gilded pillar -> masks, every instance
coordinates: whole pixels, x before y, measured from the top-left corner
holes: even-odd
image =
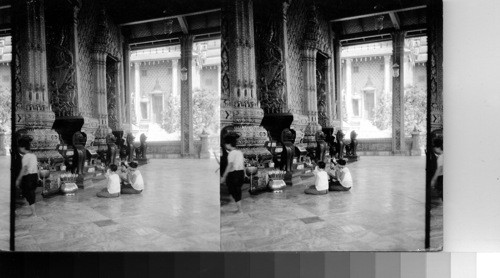
[[[222,27],[227,39],[223,44],[222,57],[222,94],[221,123],[222,127],[230,125],[234,125],[234,131],[241,135],[237,144],[247,156],[251,155],[269,155],[269,152],[264,147],[265,142],[268,140],[267,131],[260,125],[264,114],[257,96],[257,89],[255,65],[254,25],[253,12],[253,1],[249,0],[227,1],[227,11],[224,13],[228,21],[224,20],[226,26]],[[230,68],[225,68],[229,65]]]
[[[289,78],[290,78],[290,67],[288,59],[288,52],[289,54],[288,45],[288,31],[287,27],[288,13],[288,9],[290,5],[291,0],[286,0],[288,1],[283,1],[282,6],[282,16],[283,16],[281,24],[282,24],[282,34],[283,54],[284,70],[284,74],[283,78],[285,81],[284,85],[285,85],[284,91],[285,91],[285,101],[283,105],[283,111],[289,111],[289,105],[290,97],[289,97],[291,85]]]
[[[392,98],[393,102],[392,113],[393,111],[392,120],[392,150],[394,155],[403,155],[405,151],[404,110],[404,83],[405,78],[404,63],[404,44],[405,32],[395,32],[393,35],[393,63],[398,64],[400,68],[399,72],[399,76],[393,76],[393,93]]]
[[[31,136],[33,139],[31,147],[33,151],[41,162],[49,159],[61,158],[60,154],[55,150],[59,142],[59,135],[52,128],[55,119],[55,115],[50,106],[47,78],[47,70],[46,47],[45,25],[44,0],[13,1],[13,9],[15,13],[14,35],[17,36],[15,47],[16,47],[15,56],[15,94],[16,116],[15,114],[16,131]]]
[[[132,125],[132,109],[134,109],[132,105],[131,93],[130,82],[130,45],[124,42],[123,46],[124,52],[123,58],[124,62],[123,61],[124,81],[124,106],[125,108],[123,114],[124,120],[128,125],[127,130],[131,130]]]
[[[316,70],[317,43],[318,31],[318,20],[316,17],[316,8],[314,4],[309,6],[308,15],[308,21],[305,32],[304,43],[302,50],[302,59],[304,70],[304,94],[306,101],[306,106],[304,110],[307,111],[308,121],[307,128],[306,126],[303,142],[310,144],[315,144],[316,142],[315,135],[317,131],[321,131],[321,127],[318,122],[317,95]]]
[[[194,37],[191,35],[185,35],[180,38],[181,44],[181,56],[180,60],[181,66],[181,71],[185,69],[187,72],[187,78],[181,78],[181,155],[186,156],[190,156],[194,154],[193,119],[193,105],[192,101],[193,81],[193,69],[192,65],[193,59],[192,55],[193,49],[193,41]]]
[[[107,58],[106,45],[108,42],[108,28],[106,20],[105,11],[102,9],[96,38],[92,55],[95,71],[95,87],[96,95],[98,127],[95,136],[95,142],[101,151],[105,150],[107,148],[106,137],[111,131],[108,125],[107,98],[106,73],[106,62]]]
[[[334,106],[335,108],[333,112],[333,119],[332,123],[335,130],[342,129],[343,125],[343,115],[344,111],[343,110],[342,103],[344,96],[342,81],[343,79],[342,77],[343,73],[342,69],[341,50],[341,45],[337,38],[334,41],[334,65],[336,74],[335,75],[335,91]]]

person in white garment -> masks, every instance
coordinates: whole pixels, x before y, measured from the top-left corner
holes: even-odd
[[[21,171],[18,176],[16,180],[16,187],[21,189],[22,194],[28,202],[30,213],[20,213],[17,215],[28,216],[36,216],[35,209],[36,194],[35,191],[37,187],[39,179],[38,164],[36,155],[31,152],[31,143],[32,139],[28,137],[24,137],[19,140],[18,144],[19,152],[23,155],[22,160],[22,166]]]
[[[328,173],[325,171],[326,163],[322,161],[319,161],[318,164],[313,172],[315,176],[315,184],[310,186],[304,191],[306,194],[319,195],[323,195],[328,193]]]
[[[346,166],[346,160],[342,159],[339,159],[334,167],[334,171],[329,171],[329,175],[332,179],[329,185],[329,191],[348,191],[352,188],[353,184],[353,179],[349,169]]]
[[[108,169],[106,174],[107,178],[107,187],[105,188],[101,191],[97,193],[97,197],[106,198],[112,198],[119,197],[120,195],[120,178],[116,171],[118,170],[118,166],[114,164],[111,164]]]
[[[228,189],[236,204],[237,208],[236,213],[242,212],[241,201],[242,193],[241,188],[244,182],[245,175],[244,170],[244,157],[242,152],[236,148],[237,136],[233,134],[229,134],[224,137],[224,146],[228,152],[228,164],[221,179],[222,184],[226,183]]]
[[[122,181],[121,186],[121,194],[139,194],[143,191],[144,187],[144,180],[141,173],[137,168],[139,163],[135,162],[130,162],[126,172],[126,179]]]

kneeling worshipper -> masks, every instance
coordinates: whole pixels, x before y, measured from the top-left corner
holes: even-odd
[[[334,172],[332,171],[331,170],[328,174],[332,177],[332,180],[329,185],[329,191],[348,191],[352,188],[353,182],[352,176],[349,170],[346,166],[346,160],[340,158],[334,168]]]
[[[123,180],[121,184],[121,193],[124,194],[139,194],[143,191],[144,187],[144,181],[141,173],[137,168],[139,163],[135,162],[130,162],[128,167],[127,168],[126,179]]]
[[[106,174],[107,178],[107,187],[105,188],[101,191],[97,193],[97,197],[108,198],[112,198],[119,197],[120,195],[120,178],[118,174],[117,175],[118,166],[114,164],[111,164],[108,169]]]
[[[328,175],[326,171],[325,170],[326,165],[324,161],[319,161],[318,164],[313,172],[315,176],[315,184],[308,187],[305,191],[306,194],[319,195],[323,195],[328,193]]]

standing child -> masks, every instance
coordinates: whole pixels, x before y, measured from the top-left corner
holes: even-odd
[[[118,174],[116,172],[118,169],[117,165],[113,164],[111,164],[106,174],[107,178],[107,187],[105,188],[101,191],[97,193],[97,197],[108,198],[112,198],[119,197],[120,195],[120,178]]]
[[[332,191],[348,191],[352,188],[353,182],[353,180],[351,174],[349,170],[346,166],[346,160],[342,159],[339,159],[334,169],[334,173],[330,172],[329,174],[332,178],[332,180],[329,185],[329,190]]]
[[[30,213],[26,214],[19,214],[26,216],[36,216],[35,209],[35,204],[36,198],[35,191],[38,184],[39,177],[38,170],[38,164],[36,155],[31,152],[31,144],[32,139],[28,137],[22,137],[18,143],[19,152],[23,154],[22,161],[22,166],[21,171],[18,176],[16,180],[16,187],[20,188],[29,205]]]
[[[144,181],[141,173],[137,168],[139,163],[135,162],[130,162],[128,167],[127,168],[126,180],[122,182],[121,191],[122,194],[139,194],[143,191],[144,187]]]
[[[228,160],[228,164],[221,179],[221,183],[226,183],[228,188],[229,192],[234,199],[237,207],[236,213],[242,212],[241,203],[241,197],[242,195],[241,188],[244,182],[245,173],[244,172],[244,157],[242,152],[236,148],[237,136],[232,134],[229,134],[224,137],[224,145],[227,151],[229,152],[227,160]]]
[[[305,193],[307,194],[318,195],[323,195],[328,193],[328,173],[325,171],[326,163],[322,161],[319,161],[318,164],[313,172],[315,175],[315,184],[310,186],[309,188],[305,189]]]

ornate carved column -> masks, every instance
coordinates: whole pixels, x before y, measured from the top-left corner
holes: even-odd
[[[132,105],[133,102],[131,98],[130,77],[130,70],[131,66],[130,61],[130,47],[127,43],[123,43],[124,54],[123,55],[124,84],[124,104],[125,110],[123,114],[124,120],[128,125],[127,130],[131,130],[132,118],[132,109],[135,109]]]
[[[314,4],[309,6],[308,15],[308,22],[306,26],[303,49],[302,50],[302,59],[304,70],[304,92],[306,103],[305,111],[307,111],[308,120],[308,124],[306,128],[303,141],[309,144],[316,144],[315,135],[317,131],[321,131],[321,127],[318,123],[317,98],[316,69],[317,42],[318,32],[318,21],[316,17],[316,8]]]
[[[334,42],[334,60],[335,72],[338,74],[335,74],[335,97],[334,104],[335,102],[335,107],[332,124],[336,131],[337,130],[342,129],[343,125],[343,121],[342,116],[344,112],[342,108],[342,101],[344,97],[342,89],[343,88],[342,83],[342,76],[343,74],[342,69],[341,50],[341,46],[339,41],[335,37]]]
[[[428,77],[427,88],[429,97],[428,98],[428,109],[430,110],[428,113],[428,125],[430,126],[429,133],[443,128],[443,4],[439,1],[431,1],[431,4],[428,10],[427,18],[429,19],[428,42],[428,52],[427,73]],[[428,150],[432,149],[431,145],[428,146]],[[428,142],[431,144],[432,141]]]
[[[29,135],[33,138],[32,145],[32,150],[37,156],[40,161],[45,161],[52,158],[62,158],[56,150],[59,140],[59,135],[52,128],[55,117],[50,105],[47,78],[46,44],[45,29],[44,0],[13,1],[13,10],[15,14],[14,34],[17,38],[14,47],[16,47],[14,63],[15,61],[15,79],[16,131],[23,134]]]
[[[194,155],[193,132],[193,109],[192,100],[193,78],[192,58],[193,42],[194,37],[191,35],[185,35],[180,38],[181,44],[181,59],[180,57],[181,69],[187,69],[187,80],[181,80],[181,155],[185,156]]]
[[[255,63],[254,28],[253,13],[253,1],[249,0],[238,0],[234,1],[228,1],[225,14],[226,19],[224,21],[227,25],[222,27],[227,39],[223,44],[222,55],[222,75],[223,89],[222,93],[221,122],[222,127],[230,125],[234,125],[234,131],[240,134],[238,145],[246,155],[269,155],[269,152],[264,148],[264,144],[268,139],[266,130],[260,126],[264,113],[260,106],[257,94]]]
[[[105,11],[101,9],[101,16],[95,41],[92,55],[95,68],[95,79],[96,83],[95,87],[97,99],[97,108],[98,128],[95,135],[95,142],[99,147],[101,151],[107,149],[106,137],[111,131],[108,125],[107,100],[106,73],[106,61],[107,57],[106,46],[108,42],[108,33],[109,35],[106,19]]]
[[[442,1],[429,1],[429,5],[427,8],[428,39],[427,86],[427,145],[426,150],[432,150],[433,142],[435,138],[443,135],[443,5]],[[432,190],[430,187],[430,181],[434,173],[436,165],[435,157],[432,151],[427,151],[426,159],[427,157],[426,178],[427,182],[426,193],[426,209],[425,238],[425,248],[436,248],[439,246],[431,246],[430,242],[431,216],[431,198]]]
[[[404,121],[404,77],[405,73],[404,68],[404,43],[405,33],[400,31],[393,34],[393,63],[398,64],[400,68],[398,77],[393,77],[393,93],[392,98],[393,102],[392,129],[392,148],[393,154],[400,155],[404,154],[405,150]]]
[[[285,0],[282,4],[282,14],[283,18],[281,23],[282,25],[283,58],[284,66],[284,73],[283,77],[285,81],[284,86],[285,98],[285,102],[283,106],[284,111],[289,111],[289,106],[290,96],[289,98],[291,84],[289,79],[290,77],[290,67],[288,59],[288,52],[289,54],[288,45],[288,34],[287,23],[288,9],[292,0]]]

